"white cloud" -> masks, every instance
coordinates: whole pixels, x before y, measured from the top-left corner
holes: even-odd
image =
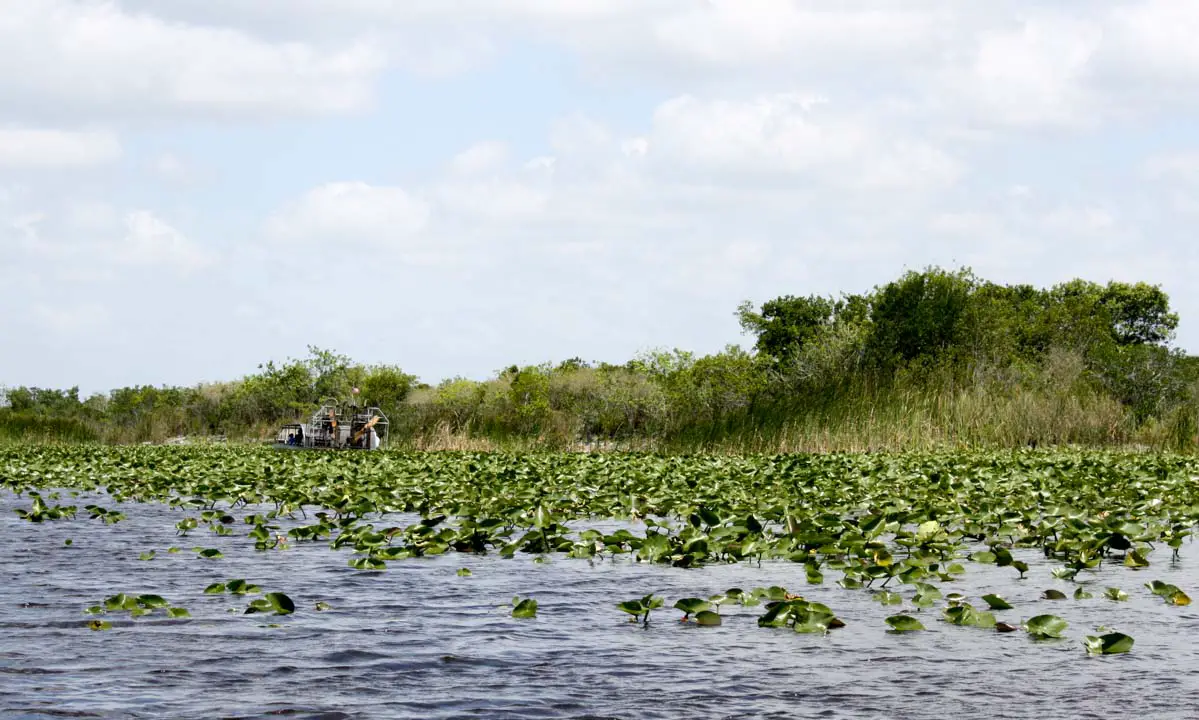
[[[113,133],[102,131],[71,131],[9,127],[0,127],[0,170],[7,169],[23,170],[44,168],[55,169],[85,167],[112,163],[122,156],[121,144]]]
[[[899,8],[895,3],[866,2],[837,7],[784,0],[712,0],[705,3],[679,3],[673,12],[659,19],[654,25],[653,37],[663,50],[687,62],[699,62],[722,67],[752,67],[801,58],[824,65],[834,56],[851,56],[855,61],[864,63],[895,55],[907,56],[927,51],[927,41],[936,29],[937,15]]]
[[[0,87],[10,108],[15,102],[43,114],[66,114],[84,107],[99,115],[135,117],[165,113],[200,113],[212,116],[345,112],[364,108],[372,98],[374,80],[384,61],[379,51],[365,41],[332,51],[301,43],[270,43],[232,27],[189,25],[126,11],[118,3],[93,0],[41,0],[7,3],[0,17]]]
[[[802,180],[830,187],[875,188],[922,188],[952,184],[960,173],[959,164],[943,151],[918,140],[892,136],[860,118],[837,113],[821,98],[783,94],[760,97],[751,101],[700,100],[688,94],[660,104],[654,114],[648,152],[664,165],[737,177],[749,176],[791,176],[793,183]]]
[[[1142,1],[1118,4],[1111,13],[1111,45],[1116,57],[1110,58],[1113,64],[1119,63],[1149,76],[1174,80],[1182,79],[1192,82],[1199,80],[1199,43],[1195,42],[1199,34],[1199,6],[1191,2],[1172,0],[1140,0]]]
[[[178,230],[150,211],[140,210],[128,213],[125,218],[126,234],[118,255],[122,262],[132,265],[169,267],[186,273],[209,265],[215,260],[210,254],[200,249]]]
[[[1093,102],[1086,84],[1090,62],[1098,50],[1103,37],[1103,28],[1094,21],[1066,16],[1046,14],[1022,19],[1015,29],[989,32],[983,35],[973,62],[967,72],[955,75],[951,81],[958,93],[977,104],[977,113],[989,121],[1016,125],[1071,124],[1085,120]]]
[[[370,185],[364,182],[333,182],[314,188],[273,215],[267,222],[267,235],[278,242],[335,242],[339,244],[370,244],[401,249],[426,228],[430,215],[428,203],[399,187]]]
[[[494,141],[483,141],[471,146],[457,155],[451,160],[450,168],[453,173],[466,176],[487,174],[503,168],[509,157],[509,148],[505,143]]]
[[[16,236],[12,247],[20,253],[13,261],[29,260],[54,282],[76,282],[109,281],[128,268],[141,268],[187,275],[211,266],[216,260],[215,254],[196,244],[154,212],[148,210],[120,211],[109,203],[94,201],[74,201],[43,211],[18,211],[13,203],[5,210],[4,204],[0,204],[0,220],[7,214],[7,224]],[[22,198],[21,204],[31,203],[28,198]]]
[[[1183,212],[1199,212],[1199,161],[1179,151],[1137,167],[1136,148],[1168,149],[1193,123],[1199,76],[1192,4],[1159,0],[1097,0],[1093,3],[933,0],[705,0],[171,0],[48,0],[12,4],[0,17],[0,116],[0,162],[30,187],[0,194],[0,242],[11,261],[0,265],[0,302],[17,309],[22,333],[37,337],[36,317],[65,329],[95,301],[114,318],[160,311],[143,303],[147,289],[178,294],[181,303],[205,308],[160,345],[193,348],[195,366],[164,360],[179,379],[234,377],[264,353],[300,352],[311,341],[365,358],[410,363],[428,379],[575,354],[621,360],[647,343],[710,351],[739,336],[731,311],[742,298],[760,301],[785,293],[862,291],[911,267],[966,264],[997,281],[1046,283],[1074,277],[1131,277],[1168,283],[1185,318],[1199,309],[1188,282],[1197,258]],[[288,322],[296,297],[345,277],[387,296],[360,314],[317,306],[304,323]],[[232,338],[219,357],[207,355],[197,327]],[[130,380],[158,380],[162,370],[142,352]],[[25,172],[35,167],[91,167],[92,172]],[[378,343],[375,358],[356,353],[364,336]],[[222,183],[192,182],[211,171]],[[476,76],[445,80],[491,63]],[[117,132],[136,168],[125,165]]]

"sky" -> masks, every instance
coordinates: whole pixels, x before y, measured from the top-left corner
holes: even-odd
[[[994,282],[1048,285],[1070,279],[1144,281],[1163,286],[1181,317],[1177,345],[1199,349],[1199,250],[1191,238],[1199,212],[1199,3],[1180,0],[905,0],[0,0],[0,385],[80,388],[85,394],[133,384],[191,384],[240,378],[264,362],[305,356],[311,344],[364,362],[395,364],[431,383],[454,376],[486,378],[505,366],[571,359],[620,362],[657,347],[712,353],[731,343],[749,346],[734,317],[737,304],[787,295],[863,293],[912,269],[966,267]]]

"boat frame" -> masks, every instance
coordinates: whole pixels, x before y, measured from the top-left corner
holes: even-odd
[[[311,416],[307,422],[291,422],[280,427],[270,445],[280,449],[330,449],[353,450],[378,450],[384,447],[388,439],[389,421],[385,414],[376,406],[361,408],[353,404],[343,405],[329,398]]]

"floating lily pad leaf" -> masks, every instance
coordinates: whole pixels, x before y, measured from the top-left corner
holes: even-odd
[[[137,596],[136,601],[139,605],[145,608],[150,609],[164,608],[169,607],[169,602],[159,595],[146,594]]]
[[[65,539],[64,544],[66,546],[72,546],[73,544],[73,540],[69,538]]]
[[[187,609],[179,607],[172,607],[168,609],[168,616],[172,618],[187,618],[191,616]]]
[[[919,525],[917,529],[916,538],[917,543],[923,544],[932,541],[945,534],[941,524],[935,520],[929,520]]]
[[[943,612],[945,620],[955,625],[993,628],[997,621],[992,613],[978,610],[967,604],[961,605],[948,607]]]
[[[1162,582],[1163,581],[1155,580],[1145,585],[1152,593],[1161,597],[1169,604],[1181,606],[1185,606],[1190,604],[1191,600],[1187,594],[1175,585]]]
[[[181,549],[177,547],[169,547],[167,551],[168,553],[173,554],[178,553],[182,550]]]
[[[979,551],[970,555],[969,559],[975,562],[983,564],[994,564],[997,560],[995,553],[988,551]]]
[[[84,611],[86,615],[87,614],[94,615],[105,614],[105,608],[99,605],[95,605],[90,607]]]
[[[1048,589],[1042,594],[1042,598],[1050,600],[1064,600],[1067,596],[1062,591],[1055,589]]]
[[[212,548],[198,550],[198,556],[208,559],[219,559],[223,558],[223,554],[218,549]]]
[[[1159,580],[1154,580],[1144,585],[1153,593],[1152,594],[1164,597],[1174,590],[1178,590],[1177,586],[1163,582]]]
[[[843,588],[848,589],[859,589],[863,587],[863,582],[858,578],[847,575],[836,583]]]
[[[780,586],[772,586],[768,588],[756,588],[753,592],[758,597],[773,601],[779,601],[783,600],[787,597],[788,593],[786,589]]]
[[[1026,630],[1034,637],[1040,639],[1053,639],[1060,638],[1062,633],[1068,627],[1068,623],[1063,619],[1057,616],[1045,614],[1032,617],[1025,624]]]
[[[1080,600],[1089,599],[1093,597],[1092,593],[1085,591],[1081,586],[1075,589],[1073,596],[1075,600]]]
[[[227,583],[227,589],[231,594],[238,595],[247,595],[258,594],[261,590],[259,586],[251,584],[243,579],[230,579]]]
[[[897,605],[902,604],[903,598],[899,594],[888,591],[883,591],[873,595],[871,599],[883,605]]]
[[[457,571],[457,576],[462,577],[468,577],[472,575],[472,571],[468,568],[462,568]]]
[[[136,598],[128,596],[123,592],[105,599],[104,603],[105,609],[110,611],[131,610],[137,609],[137,605]]]
[[[96,631],[108,630],[112,628],[111,622],[96,619],[89,622],[88,625],[89,629]]]
[[[942,592],[934,585],[922,582],[916,582],[914,585],[918,594],[933,600],[939,599],[943,597]]]
[[[936,605],[936,598],[926,595],[922,593],[918,593],[911,601],[912,605],[918,608],[930,608]]]
[[[278,592],[272,592],[264,595],[264,599],[268,602],[277,615],[284,615],[294,613],[295,609],[294,601],[284,593]]]
[[[1108,599],[1115,601],[1126,601],[1128,598],[1128,594],[1119,588],[1113,587],[1108,587],[1103,595]]]
[[[711,603],[699,598],[684,598],[677,601],[673,607],[683,612],[684,616],[683,620],[687,620],[689,616],[711,608]]]
[[[318,601],[315,605],[315,609],[318,611],[328,611],[333,609],[333,606],[323,601]]]
[[[149,561],[154,559],[156,555],[156,551],[150,550],[151,551],[141,553],[138,559],[142,561]]]
[[[245,611],[245,614],[252,614],[270,612],[272,607],[269,601],[263,598],[252,600]]]
[[[823,576],[818,567],[811,565],[807,565],[805,569],[806,579],[809,584],[823,584]]]
[[[1126,553],[1125,557],[1124,566],[1132,568],[1139,568],[1146,567],[1150,564],[1140,551],[1132,550]]]
[[[996,594],[983,595],[982,598],[992,610],[1001,610],[1012,609],[1012,606],[1002,597]]]
[[[921,622],[915,618],[908,615],[893,615],[885,619],[885,622],[891,627],[893,632],[901,633],[925,630],[925,628]]]
[[[1084,643],[1088,654],[1119,654],[1128,652],[1133,647],[1134,638],[1125,634],[1113,632],[1099,636],[1086,636]]]
[[[697,613],[695,619],[696,623],[701,626],[718,626],[722,624],[722,619],[720,615],[709,610],[702,610]]]
[[[207,594],[222,594],[226,592],[226,585],[220,582],[211,584],[205,588],[204,593]]]
[[[536,616],[537,610],[537,601],[531,598],[527,598],[519,601],[514,597],[514,606],[511,612],[512,617],[517,618],[532,618]]]
[[[367,556],[352,558],[347,562],[349,566],[359,570],[376,571],[380,571],[385,569],[386,565],[385,561],[374,557]]]

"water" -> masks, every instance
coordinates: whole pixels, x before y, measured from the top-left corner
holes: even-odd
[[[966,563],[967,575],[957,583],[937,583],[945,591],[977,596],[998,591],[1016,607],[996,614],[1010,624],[1046,612],[1069,620],[1068,639],[1038,643],[1022,632],[1004,634],[939,622],[939,611],[880,606],[863,591],[844,590],[832,583],[840,574],[829,570],[824,586],[807,586],[802,566],[784,562],[711,566],[694,570],[556,557],[550,562],[457,554],[392,562],[384,573],[362,573],[346,566],[351,550],[332,551],[324,541],[266,553],[254,552],[239,523],[233,536],[218,538],[202,527],[186,538],[175,537],[174,525],[184,514],[155,504],[121,504],[129,519],[112,526],[86,517],[35,525],[20,520],[12,510],[30,503],[0,492],[0,717],[11,718],[86,717],[159,718],[868,718],[1193,718],[1199,715],[1199,609],[1167,606],[1142,586],[1154,578],[1199,592],[1199,547],[1185,545],[1180,563],[1170,563],[1168,548],[1151,554],[1152,567],[1137,572],[1114,565],[1086,575],[1093,600],[1039,600],[1050,586],[1071,594],[1074,585],[1055,580],[1037,551],[1014,553],[1033,567],[1021,583],[1012,569]],[[756,627],[762,607],[724,607],[724,626],[708,629],[677,623],[680,613],[667,607],[653,612],[648,630],[629,622],[614,603],[653,592],[673,603],[678,598],[777,584],[829,605],[848,625],[823,637]],[[168,620],[159,613],[135,619],[109,613],[114,629],[93,633],[83,610],[119,592],[158,594],[191,611],[192,619]],[[298,612],[286,617],[241,614],[250,598],[203,595],[204,586],[239,577],[294,598]],[[1088,658],[1080,639],[1103,624],[1136,637],[1131,654]],[[882,618],[901,611],[918,615],[927,632],[890,635]],[[539,600],[538,618],[518,621],[508,615],[513,594]],[[1101,597],[1107,585],[1127,590],[1130,601],[1118,603]],[[200,559],[195,546],[220,548],[223,560]],[[62,503],[118,507],[106,498],[80,498]],[[154,561],[138,561],[138,554],[157,549]],[[315,612],[316,601],[328,602],[334,610]],[[460,567],[472,568],[472,577],[456,576]],[[383,525],[414,521],[397,515]]]

